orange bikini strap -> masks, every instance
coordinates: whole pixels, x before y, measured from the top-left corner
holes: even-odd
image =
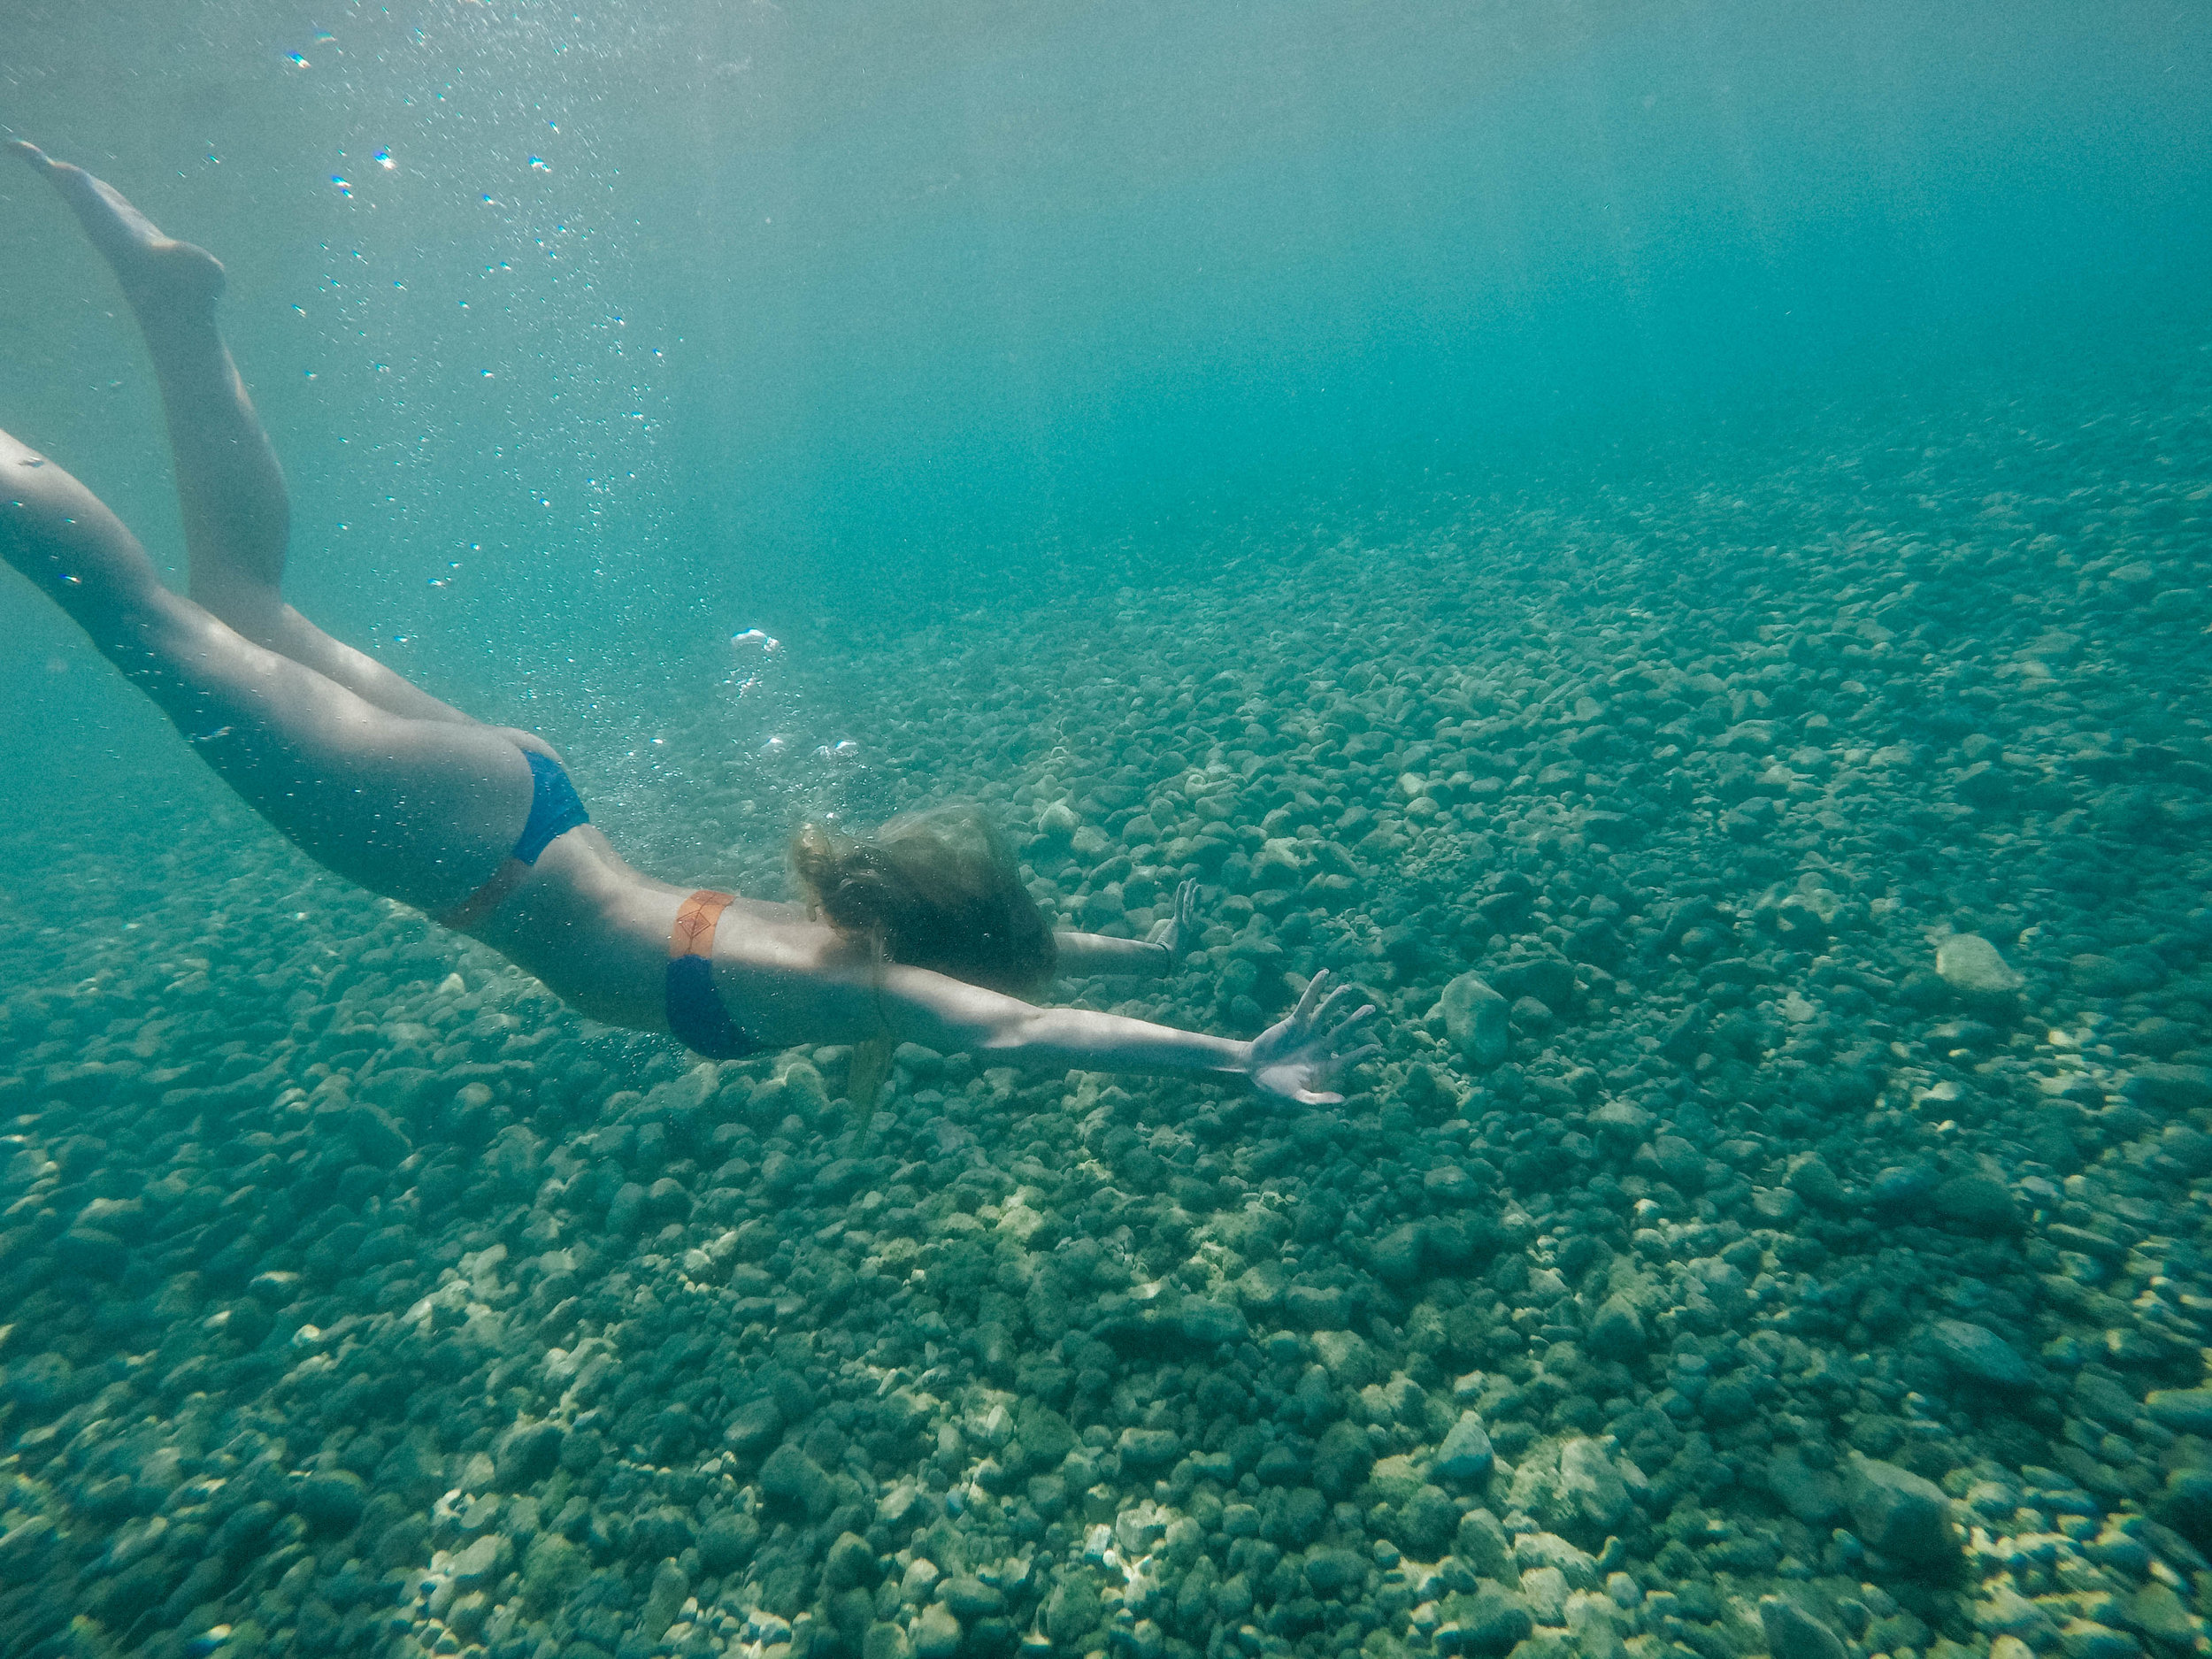
[[[733,900],[734,895],[703,888],[691,894],[683,902],[677,914],[670,937],[670,956],[671,961],[694,956],[710,959],[717,925],[721,913]]]

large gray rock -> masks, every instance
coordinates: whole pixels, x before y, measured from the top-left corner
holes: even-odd
[[[1343,1327],[1348,1316],[1351,1305],[1348,1293],[1337,1286],[1324,1286],[1302,1283],[1290,1286],[1280,1298],[1284,1319],[1293,1325],[1325,1333]]]
[[[2047,1611],[2001,1578],[1984,1585],[1981,1597],[1972,1605],[1971,1617],[1976,1628],[1989,1638],[2010,1637],[2039,1650],[2047,1649],[2055,1640],[2056,1628]]]
[[[1705,1181],[1707,1161],[1703,1154],[1686,1140],[1677,1135],[1660,1134],[1654,1139],[1647,1153],[1640,1151],[1634,1162],[1640,1168],[1647,1163],[1655,1167],[1660,1178],[1683,1193],[1694,1194],[1702,1189]]]
[[[1641,1317],[1632,1300],[1617,1291],[1606,1298],[1593,1317],[1587,1333],[1586,1348],[1597,1358],[1626,1361],[1642,1355],[1647,1339]]]
[[[2184,1110],[2212,1106],[2212,1069],[2200,1064],[2146,1062],[2136,1064],[2123,1090],[2129,1100],[2143,1104]]]
[[[1242,1310],[1233,1304],[1195,1298],[1184,1302],[1178,1318],[1183,1338],[1197,1345],[1217,1348],[1242,1342],[1250,1334],[1248,1320]]]
[[[1123,1430],[1116,1447],[1125,1464],[1144,1471],[1163,1469],[1176,1462],[1181,1453],[1181,1443],[1177,1434],[1171,1430],[1130,1427]]]
[[[1471,1595],[1448,1597],[1444,1609],[1445,1624],[1435,1632],[1438,1649],[1479,1655],[1505,1655],[1531,1634],[1534,1623],[1525,1602],[1518,1595],[1486,1588]]]
[[[764,1461],[759,1474],[759,1486],[768,1494],[803,1509],[810,1517],[818,1521],[827,1515],[836,1503],[830,1475],[817,1462],[795,1445],[787,1443],[778,1446]]]
[[[2058,1632],[2058,1644],[2066,1659],[2140,1659],[2143,1648],[2132,1635],[2095,1621],[2078,1617],[2069,1621]]]
[[[2154,1422],[2177,1432],[2212,1437],[2212,1388],[2200,1387],[2187,1390],[2156,1390],[2147,1394],[2146,1409]]]
[[[1318,1595],[1330,1596],[1364,1578],[1367,1563],[1360,1555],[1346,1548],[1325,1547],[1310,1551],[1305,1559],[1304,1572],[1308,1586]]]
[[[1486,1429],[1478,1413],[1464,1409],[1440,1445],[1435,1468],[1436,1476],[1459,1484],[1486,1478],[1494,1463],[1493,1448]]]
[[[1467,1064],[1486,1071],[1504,1061],[1510,1048],[1509,1002],[1476,973],[1469,971],[1455,979],[1446,987],[1440,1000],[1449,1041]]]
[[[1319,1362],[1338,1386],[1355,1391],[1384,1379],[1387,1370],[1371,1345],[1356,1333],[1340,1329],[1317,1331],[1313,1339],[1313,1349]]]
[[[494,1448],[495,1479],[502,1488],[512,1490],[526,1486],[550,1474],[558,1463],[565,1431],[557,1423],[525,1418],[501,1434]]]
[[[367,1487],[360,1477],[347,1471],[313,1473],[302,1482],[294,1494],[294,1508],[317,1531],[332,1533],[349,1532],[359,1520],[366,1503]]]
[[[1364,1430],[1340,1420],[1324,1432],[1317,1444],[1312,1465],[1315,1485],[1333,1498],[1348,1497],[1373,1467],[1374,1453]]]
[[[1041,1622],[1047,1636],[1056,1647],[1079,1654],[1087,1650],[1083,1644],[1101,1622],[1102,1601],[1095,1581],[1087,1573],[1065,1572],[1046,1602]]]
[[[1832,1470],[1817,1469],[1808,1463],[1794,1447],[1778,1449],[1768,1462],[1765,1471],[1768,1487],[1794,1518],[1811,1527],[1828,1528],[1842,1518],[1846,1511],[1842,1479]]]
[[[1590,1541],[1617,1531],[1632,1511],[1633,1502],[1622,1479],[1597,1441],[1576,1437],[1561,1443],[1538,1442],[1516,1467],[1510,1491],[1511,1505],[1569,1539]]]
[[[626,1237],[636,1232],[643,1216],[647,1196],[647,1188],[636,1181],[626,1181],[618,1188],[610,1203],[606,1222],[608,1231],[618,1237]]]
[[[1649,1133],[1654,1121],[1652,1114],[1630,1102],[1609,1099],[1586,1116],[1586,1122],[1591,1132],[1604,1139],[1627,1147],[1640,1143]]]
[[[876,1557],[863,1538],[849,1531],[840,1533],[825,1557],[823,1564],[824,1580],[832,1594],[857,1587],[872,1588],[878,1577]]]
[[[511,1550],[507,1539],[496,1532],[487,1532],[457,1552],[452,1557],[449,1570],[454,1581],[465,1590],[488,1587],[497,1581],[506,1567]]]
[[[1806,1202],[1824,1210],[1835,1210],[1847,1208],[1852,1199],[1831,1167],[1816,1154],[1809,1154],[1793,1166],[1786,1178],[1786,1188]]]
[[[924,1609],[915,1621],[910,1632],[913,1650],[919,1659],[951,1659],[958,1653],[964,1634],[961,1625],[948,1608],[934,1604]]]
[[[1397,1505],[1398,1516],[1394,1538],[1406,1554],[1419,1561],[1434,1561],[1450,1548],[1462,1518],[1456,1502],[1439,1486],[1425,1483]]]
[[[2033,1374],[2024,1359],[1995,1333],[1970,1322],[1945,1318],[1931,1325],[1926,1339],[1929,1350],[1952,1371],[1970,1379],[1996,1388],[2014,1391],[2032,1386]]]
[[[1965,1001],[1986,1006],[2004,1005],[2016,998],[2024,983],[2022,976],[2007,964],[1993,944],[1977,933],[1954,934],[1938,945],[1935,971],[1943,982]]]
[[[998,1616],[1005,1611],[1006,1598],[1001,1591],[973,1576],[965,1573],[952,1575],[943,1579],[937,1587],[938,1601],[965,1624],[977,1619]]]
[[[725,1429],[725,1442],[734,1451],[745,1457],[760,1455],[774,1446],[783,1432],[785,1418],[774,1397],[764,1394],[742,1403],[733,1409]]]
[[[657,1568],[639,1622],[642,1631],[651,1640],[657,1641],[675,1621],[691,1590],[688,1578],[679,1562],[664,1558]]]
[[[1404,1223],[1375,1240],[1371,1249],[1369,1265],[1378,1277],[1392,1284],[1407,1284],[1421,1277],[1425,1266],[1425,1236],[1424,1228],[1417,1223]]]
[[[1565,1540],[1548,1532],[1523,1532],[1514,1540],[1514,1563],[1523,1572],[1548,1567],[1559,1572],[1568,1587],[1578,1590],[1595,1590],[1600,1582],[1594,1557]]]
[[[1956,1558],[1962,1547],[1959,1533],[1952,1520],[1948,1498],[1937,1485],[1897,1465],[1853,1453],[1845,1474],[1845,1494],[1856,1532],[1866,1546],[1901,1565],[1920,1569],[1940,1568]]]
[[[1977,1173],[1956,1176],[1938,1184],[1931,1195],[1931,1205],[1937,1216],[1974,1231],[1994,1234],[2018,1232],[2021,1223],[2019,1206],[2003,1185],[1988,1176]]]
[[[1766,1597],[1759,1604],[1760,1617],[1771,1659],[1847,1659],[1847,1650],[1840,1639],[1824,1623],[1789,1602],[1776,1597]]]
[[[1424,1187],[1427,1195],[1446,1206],[1462,1207],[1474,1203],[1480,1198],[1484,1188],[1463,1166],[1447,1162],[1432,1167],[1424,1178]]]
[[[381,1169],[390,1169],[404,1159],[413,1148],[405,1130],[389,1111],[368,1102],[354,1102],[342,1116],[342,1129],[364,1160]]]
[[[699,1534],[696,1544],[705,1572],[719,1578],[750,1561],[762,1530],[755,1517],[744,1512],[732,1512],[715,1517]]]
[[[1513,1547],[1497,1518],[1488,1509],[1478,1508],[1461,1517],[1452,1550],[1478,1577],[1503,1580],[1514,1571]]]
[[[514,1124],[501,1129],[481,1156],[482,1167],[510,1196],[523,1199],[534,1192],[539,1183],[543,1141],[523,1125]]]

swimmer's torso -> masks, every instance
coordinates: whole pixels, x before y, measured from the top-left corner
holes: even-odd
[[[626,864],[598,829],[585,824],[549,843],[521,883],[468,932],[544,982],[579,1012],[604,1022],[636,1029],[665,1029],[666,969],[677,913],[695,889],[653,879]],[[841,980],[853,948],[800,906],[739,897],[729,904],[714,933],[714,985],[733,1019],[761,1047],[778,1048],[820,1036],[819,990],[825,976]]]

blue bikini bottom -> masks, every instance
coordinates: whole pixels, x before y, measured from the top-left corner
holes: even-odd
[[[526,749],[522,754],[532,773],[533,789],[527,818],[509,856],[486,882],[463,902],[433,918],[444,926],[464,932],[489,914],[518,884],[548,846],[565,832],[590,822],[571,780],[557,762]]]
[[[710,1059],[735,1059],[756,1052],[757,1045],[731,1018],[711,983],[712,949],[718,918],[734,895],[702,888],[685,899],[672,929],[665,973],[665,1010],[669,1030],[689,1048]],[[559,764],[536,753],[523,751],[534,779],[528,817],[510,854],[492,877],[465,901],[434,918],[446,926],[465,930],[488,915],[521,879],[548,846],[563,833],[590,821],[572,784]]]

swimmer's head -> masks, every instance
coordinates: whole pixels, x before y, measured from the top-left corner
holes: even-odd
[[[801,827],[792,844],[793,870],[823,918],[841,933],[876,942],[889,959],[1011,994],[1033,990],[1050,979],[1056,965],[1051,927],[1023,884],[1013,852],[984,814],[971,805],[951,805],[902,816],[885,824],[873,838],[856,841],[813,822]]]

